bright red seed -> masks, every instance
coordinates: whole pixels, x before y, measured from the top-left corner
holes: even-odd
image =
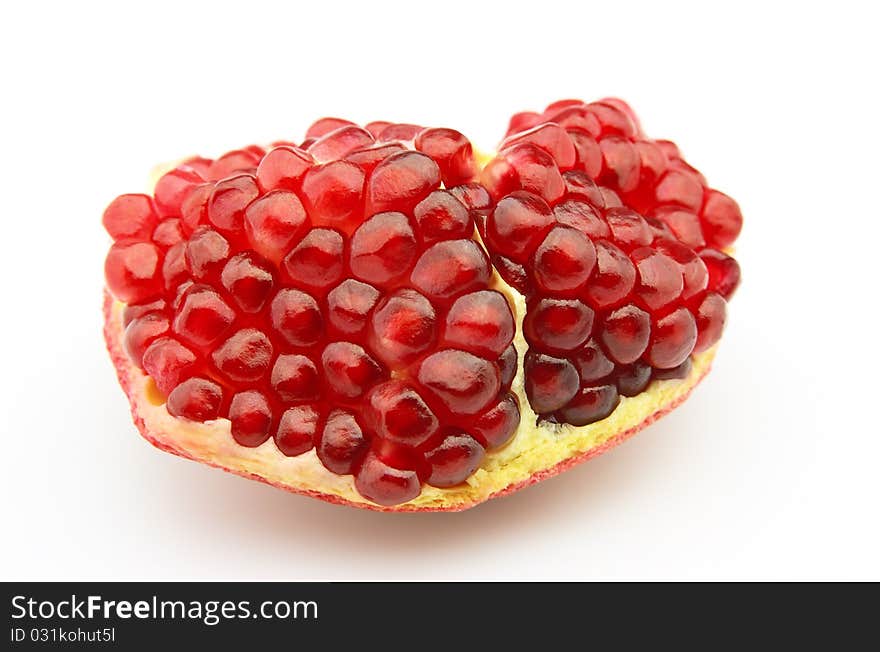
[[[159,221],[150,196],[141,194],[126,194],[118,197],[111,202],[105,210],[102,219],[103,226],[114,240],[122,240],[126,239],[147,240]]]
[[[274,438],[277,447],[285,456],[295,456],[300,455],[312,449],[321,425],[321,416],[315,408],[309,405],[298,405],[286,409],[280,419]]]
[[[233,396],[230,404],[228,416],[231,423],[231,433],[236,442],[243,446],[250,447],[259,446],[269,438],[272,418],[272,411],[267,399],[263,393],[255,390],[249,390],[237,393]]]

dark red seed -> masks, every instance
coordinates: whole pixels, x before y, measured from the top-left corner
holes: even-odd
[[[595,244],[597,252],[597,260],[596,269],[590,282],[587,286],[585,292],[586,298],[594,308],[601,309],[610,307],[620,302],[629,295],[634,286],[636,277],[636,268],[623,251],[607,240],[596,240]]]
[[[216,419],[219,415],[219,410],[222,397],[222,391],[219,385],[203,378],[191,378],[184,381],[169,394],[166,404],[168,412],[173,416],[200,422]]]
[[[536,285],[542,292],[557,296],[572,296],[578,293],[588,281],[596,262],[596,250],[591,240],[580,231],[572,227],[559,225],[550,230],[535,252],[532,264],[532,272]]]
[[[419,384],[427,389],[452,415],[468,415],[480,413],[498,394],[501,386],[498,367],[494,364],[465,351],[454,349],[447,349],[432,354],[423,360],[418,369],[417,376]]]
[[[642,216],[628,208],[620,207],[607,209],[605,216],[615,243],[627,250],[652,244],[653,236],[650,227]]]
[[[406,216],[398,212],[385,212],[374,215],[357,228],[351,239],[349,252],[350,268],[353,274],[362,281],[380,286],[390,283],[409,271],[417,252],[417,242],[412,228]]]
[[[538,246],[555,222],[553,213],[547,203],[539,197],[527,192],[517,191],[501,199],[487,219],[486,231],[490,246],[516,262],[525,262]]]
[[[580,380],[577,369],[567,360],[535,352],[530,350],[525,357],[525,390],[531,406],[534,411],[539,414],[548,414],[560,409],[574,397],[580,387]]]
[[[373,312],[368,333],[368,341],[371,349],[379,359],[391,368],[397,368],[412,362],[431,347],[436,340],[436,314],[433,306],[424,296],[411,289],[402,289],[395,292],[381,300]]]
[[[735,201],[726,195],[716,190],[709,190],[706,194],[700,215],[705,230],[708,246],[720,249],[731,246],[738,236],[742,227],[743,218],[738,205]]]
[[[140,303],[153,298],[160,294],[162,289],[161,264],[161,252],[154,244],[147,242],[120,241],[112,245],[105,260],[105,277],[108,289],[118,299],[126,303]]]
[[[678,206],[697,213],[702,206],[703,198],[703,186],[697,176],[681,170],[669,170],[660,180],[655,188],[655,200],[658,205],[665,206],[671,205]]]
[[[617,309],[606,316],[600,334],[600,338],[605,349],[616,362],[622,364],[629,364],[638,360],[647,348],[651,333],[651,320],[649,314],[634,305],[630,304]]]
[[[144,354],[149,345],[158,337],[167,333],[170,327],[168,318],[163,312],[150,312],[138,317],[130,322],[125,329],[123,344],[127,354],[137,367],[141,368]]]
[[[576,153],[574,145],[565,130],[557,124],[546,123],[518,133],[505,139],[501,146],[501,150],[519,143],[531,143],[538,147],[551,156],[560,170],[566,170],[572,168],[576,161]]]
[[[682,299],[687,300],[701,293],[706,289],[709,277],[706,265],[703,261],[693,250],[678,242],[671,240],[665,239],[655,242],[655,248],[662,253],[667,255],[678,263],[682,271],[683,281]]]
[[[599,177],[599,182],[610,185],[625,193],[633,191],[638,187],[641,175],[641,164],[640,155],[634,143],[627,139],[613,136],[604,138],[599,143],[603,161],[603,170]]]
[[[227,331],[235,319],[235,313],[225,302],[217,292],[206,286],[194,287],[187,291],[176,313],[173,323],[173,331],[195,346],[203,350],[209,350]]]
[[[430,298],[441,301],[448,301],[467,292],[486,287],[491,277],[491,270],[488,258],[482,248],[474,240],[461,240],[441,241],[429,247],[417,261],[411,275],[411,282],[419,290]]]
[[[684,361],[693,350],[697,339],[697,327],[693,315],[684,307],[677,309],[660,319],[653,325],[651,341],[646,356],[651,365],[656,368],[665,369],[676,367]]]
[[[694,349],[694,353],[699,353],[709,348],[719,340],[723,331],[726,320],[726,303],[721,295],[713,293],[708,293],[699,304],[694,313],[696,319],[698,335]]]
[[[290,250],[296,240],[306,228],[308,217],[300,199],[293,192],[286,190],[275,190],[264,195],[249,205],[244,214],[244,230],[251,247],[263,257],[277,264]]]
[[[520,423],[520,412],[518,400],[514,394],[508,393],[493,406],[488,409],[476,419],[470,427],[474,436],[478,438],[487,449],[497,449],[503,446],[512,439]]]
[[[370,452],[366,455],[356,476],[355,485],[359,493],[367,499],[379,505],[390,506],[406,502],[418,496],[421,491],[421,482],[416,472],[412,470],[398,469],[388,465],[374,453]]]
[[[619,368],[616,378],[616,382],[620,396],[633,397],[638,395],[645,391],[651,380],[652,374],[652,369],[649,365],[642,362],[637,362],[631,365]]]
[[[592,239],[609,238],[611,234],[608,224],[599,214],[597,210],[592,205],[585,201],[577,199],[568,199],[557,204],[553,210],[554,216],[559,223],[576,229],[580,232]]]
[[[439,167],[432,159],[418,152],[405,151],[388,158],[377,166],[368,180],[366,193],[368,212],[372,214],[384,211],[401,211],[409,213],[417,204],[440,186],[441,180]]]
[[[280,146],[269,151],[261,161],[256,172],[256,178],[263,192],[279,189],[292,190],[299,187],[302,179],[314,162],[308,153],[296,147],[286,146]]]
[[[415,447],[430,439],[438,430],[439,421],[422,397],[414,388],[399,380],[389,380],[373,388],[367,398],[367,408],[370,420],[379,436],[404,445]]]
[[[709,291],[719,293],[724,298],[729,300],[739,285],[741,273],[738,262],[733,258],[722,252],[712,249],[706,249],[700,252],[700,257],[707,268],[709,277],[707,287]]]
[[[355,125],[346,125],[327,133],[320,137],[308,147],[307,152],[319,163],[324,163],[342,158],[350,152],[372,145],[374,141],[373,136],[366,130]]]
[[[323,294],[331,287],[339,282],[343,273],[343,237],[339,232],[329,229],[318,228],[310,230],[290,253],[283,260],[283,268],[292,282],[303,288]]]
[[[309,405],[292,406],[283,412],[273,439],[277,447],[285,456],[298,456],[312,449],[321,426],[321,416],[315,408]]]
[[[559,299],[545,298],[530,304],[525,317],[523,327],[526,338],[532,345],[554,350],[567,351],[574,349],[583,344],[591,334],[595,313],[586,305],[576,299]]]
[[[595,338],[591,338],[585,345],[576,351],[573,360],[578,370],[582,383],[588,383],[593,382],[604,378],[610,375],[615,369],[615,364],[606,354],[597,342]]]
[[[261,310],[271,295],[274,284],[273,276],[268,265],[255,254],[248,252],[242,252],[229,260],[224,267],[221,276],[221,283],[241,310],[250,313],[255,313]]]
[[[512,383],[518,369],[518,354],[515,346],[511,343],[498,359],[501,385],[504,390],[509,389]]]
[[[366,327],[369,314],[379,297],[379,292],[372,286],[353,279],[346,279],[329,293],[327,297],[327,317],[328,325],[342,336],[360,336]]]
[[[270,379],[271,387],[282,401],[289,402],[298,402],[315,400],[319,397],[320,383],[318,372],[314,362],[306,356],[299,354],[287,354],[278,356],[272,368]]]
[[[351,233],[361,221],[363,216],[363,208],[365,175],[361,168],[349,161],[336,161],[324,165],[311,168],[305,175],[302,184],[302,197],[313,225],[338,228],[345,233]]]
[[[317,454],[323,465],[330,471],[339,475],[351,474],[356,466],[367,450],[369,442],[355,416],[348,412],[340,410],[334,410],[329,415],[323,428],[320,440],[317,446]]]
[[[230,403],[228,415],[231,423],[231,433],[236,442],[243,446],[254,447],[261,445],[269,438],[272,418],[272,411],[267,399],[263,393],[255,390],[248,390],[234,394]]]
[[[455,301],[447,314],[444,335],[445,341],[452,346],[492,358],[499,357],[511,343],[514,335],[515,326],[510,306],[502,294],[493,290],[482,290],[462,296]]]
[[[485,450],[473,437],[463,432],[454,432],[449,434],[435,447],[425,453],[425,458],[431,469],[430,475],[427,481],[430,485],[441,488],[454,486],[462,483],[478,469],[485,455]]]
[[[617,387],[612,384],[593,387],[583,387],[577,393],[559,412],[561,418],[565,422],[575,426],[583,426],[604,419],[612,413],[619,403],[619,397]]]
[[[684,285],[681,268],[676,261],[664,254],[652,248],[644,247],[632,252],[631,257],[638,271],[638,281],[636,286],[635,293],[643,305],[653,312],[669,304],[681,295]]]
[[[220,273],[230,254],[231,250],[228,240],[219,233],[207,225],[196,229],[190,237],[186,245],[185,258],[187,267],[194,279],[199,280],[211,279]]]
[[[415,206],[413,214],[422,240],[427,243],[458,238],[469,237],[473,231],[473,222],[467,208],[451,192],[444,190],[436,190]]]
[[[267,336],[259,330],[254,328],[247,328],[236,332],[212,352],[212,358],[215,366],[225,377],[235,383],[242,384],[256,381],[260,379],[268,372],[272,359],[273,347]]]
[[[384,376],[384,370],[360,345],[349,342],[331,342],[323,351],[321,360],[324,377],[328,387],[338,395],[347,399],[357,399]]]
[[[355,124],[350,121],[344,119],[332,117],[326,117],[318,120],[310,126],[306,133],[306,139],[316,139],[341,127]]]
[[[281,289],[270,304],[270,319],[273,329],[287,344],[297,347],[309,348],[319,342],[323,334],[323,318],[317,302],[312,296],[304,292],[290,288]]]
[[[461,133],[452,129],[440,128],[431,128],[420,131],[414,140],[414,145],[417,150],[431,157],[439,166],[443,183],[447,188],[470,181],[476,176],[477,170],[470,141]]]
[[[191,376],[197,361],[195,354],[189,349],[176,340],[170,337],[160,337],[152,342],[146,350],[143,356],[143,368],[154,381],[158,389],[163,396],[168,396],[173,389],[183,380]]]

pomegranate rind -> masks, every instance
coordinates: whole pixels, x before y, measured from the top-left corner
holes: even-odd
[[[172,417],[149,376],[135,366],[124,351],[122,312],[125,305],[114,300],[105,289],[103,309],[105,340],[121,386],[128,398],[134,422],[143,437],[157,448],[292,492],[317,498],[332,503],[379,511],[462,511],[494,498],[507,495],[553,476],[613,448],[681,404],[709,371],[715,354],[715,347],[695,356],[689,377],[679,380],[654,381],[644,393],[632,398],[622,398],[619,407],[604,420],[583,427],[537,423],[523,391],[523,354],[528,349],[520,327],[515,342],[521,359],[512,390],[519,395],[522,418],[518,431],[504,448],[488,453],[481,467],[461,485],[443,489],[425,485],[417,498],[405,503],[388,507],[369,502],[357,492],[352,477],[335,475],[322,465],[314,450],[295,457],[287,457],[278,450],[271,438],[259,447],[249,448],[237,444],[231,435],[228,419],[198,423]],[[515,308],[520,326],[525,307],[522,297],[507,287],[498,287],[506,291]],[[496,287],[505,285],[497,278]]]

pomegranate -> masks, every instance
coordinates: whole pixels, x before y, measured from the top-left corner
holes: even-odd
[[[536,482],[614,445],[680,403],[707,372],[725,321],[726,303],[739,281],[739,267],[727,251],[739,212],[732,200],[706,189],[701,176],[672,161],[673,146],[644,140],[627,106],[612,100],[594,105],[572,104],[536,119],[517,117],[497,156],[481,168],[469,141],[458,131],[381,122],[361,126],[330,117],[313,124],[301,145],[249,146],[213,159],[193,158],[178,164],[156,180],[153,195],[122,195],[109,204],[102,222],[114,241],[106,258],[105,338],[142,435],[162,449],[323,500],[379,510],[459,510]],[[643,150],[658,178],[630,172],[627,154]],[[688,222],[673,213],[699,211],[696,231],[673,226]],[[701,183],[657,180],[675,171]],[[647,211],[648,185],[657,202]]]

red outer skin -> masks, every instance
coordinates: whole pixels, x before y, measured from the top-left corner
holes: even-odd
[[[557,475],[583,462],[599,455],[615,447],[659,419],[685,401],[693,390],[709,372],[711,364],[687,392],[668,405],[649,416],[638,425],[616,435],[602,444],[567,459],[550,468],[540,471],[527,479],[511,485],[490,495],[484,500],[466,504],[458,504],[447,507],[418,507],[405,504],[389,507],[372,504],[356,503],[337,496],[316,491],[304,490],[273,483],[258,475],[237,471],[193,457],[185,452],[158,441],[147,429],[143,420],[136,410],[136,403],[132,398],[126,372],[131,363],[118,338],[114,336],[111,319],[113,299],[105,289],[103,301],[104,324],[103,331],[107,348],[117,373],[120,384],[129,400],[133,420],[141,435],[154,446],[162,450],[250,479],[274,486],[289,492],[316,498],[330,503],[383,512],[456,512],[465,510],[492,499],[508,495],[526,487]]]

